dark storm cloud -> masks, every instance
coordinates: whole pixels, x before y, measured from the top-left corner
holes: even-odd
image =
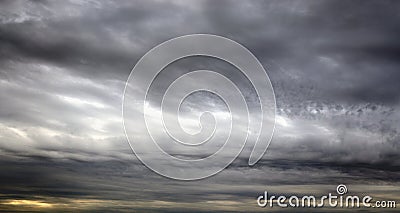
[[[215,2],[211,1],[206,4],[209,22],[216,30],[240,41],[252,50],[264,63],[268,68],[268,60],[272,60],[288,69],[289,74],[297,76],[296,89],[309,83],[322,88],[322,95],[315,91],[312,92],[320,98],[348,101],[357,103],[364,102],[397,103],[399,86],[395,82],[399,77],[399,43],[398,39],[400,31],[398,23],[400,18],[396,14],[400,3],[393,1],[356,1],[346,2],[324,1],[257,1],[240,5],[232,4],[222,1]],[[273,72],[270,76],[277,81],[285,81],[286,76]],[[276,89],[277,94],[287,91]],[[237,15],[246,12],[246,16]]]
[[[3,59],[11,57],[15,59],[28,58],[38,59],[75,67],[82,73],[108,74],[119,73],[125,76],[136,60],[154,45],[174,36],[198,32],[214,33],[227,36],[239,41],[251,49],[268,66],[270,59],[282,64],[294,75],[299,75],[299,85],[314,84],[324,90],[318,97],[345,99],[342,101],[397,103],[399,86],[396,82],[399,77],[398,67],[399,45],[398,39],[400,31],[398,25],[399,19],[396,13],[399,3],[391,1],[358,1],[344,2],[322,1],[318,2],[306,1],[254,1],[250,3],[237,4],[227,1],[201,1],[192,7],[181,2],[173,4],[164,2],[160,3],[155,2],[130,4],[123,3],[87,4],[66,4],[66,8],[73,11],[69,13],[60,9],[55,4],[48,2],[19,4],[11,3],[34,8],[32,18],[22,22],[7,22],[0,27],[0,34]],[[370,85],[380,85],[378,89]],[[245,12],[246,16],[238,15]]]
[[[90,2],[63,3],[64,9],[60,5],[50,2],[14,2],[2,8],[5,14],[0,29],[1,59],[22,60],[37,60],[48,63],[53,63],[77,69],[83,74],[87,72],[93,74],[117,77],[126,76],[134,64],[142,55],[156,44],[168,39],[194,30],[184,26],[190,26],[189,22],[196,21],[190,13],[197,12],[194,6],[164,2],[148,2],[144,4],[140,2],[108,2],[98,3]],[[12,10],[19,6],[23,8],[21,14],[12,14]],[[33,11],[25,11],[34,7]],[[12,15],[17,16],[14,20]],[[164,8],[159,11],[159,7]]]
[[[40,1],[1,1],[0,6],[0,139],[1,170],[0,183],[1,209],[11,208],[7,202],[17,199],[42,200],[55,205],[54,209],[79,205],[79,210],[106,211],[118,206],[122,210],[134,209],[149,211],[148,206],[158,206],[160,211],[176,211],[176,207],[182,210],[199,212],[211,207],[223,211],[251,211],[246,206],[255,206],[254,197],[267,188],[282,193],[301,193],[311,189],[301,185],[313,185],[322,192],[329,192],[336,187],[323,185],[344,183],[361,184],[360,188],[378,184],[397,184],[399,180],[400,99],[400,52],[399,1],[287,1],[270,1],[102,1],[66,1],[62,2]],[[278,107],[277,127],[274,138],[266,155],[255,167],[247,168],[248,149],[225,171],[209,179],[193,182],[179,182],[160,177],[145,167],[132,155],[123,133],[120,113],[122,93],[129,71],[140,57],[156,45],[171,38],[192,33],[212,33],[234,39],[250,49],[267,69],[275,89]],[[205,66],[187,61],[169,68],[174,72],[161,75],[153,89],[157,95],[174,76],[196,68],[222,69],[225,74],[232,68],[209,60]],[[191,111],[214,104],[210,97],[198,95],[187,104]],[[232,80],[243,84],[248,100],[254,104],[254,93],[238,75],[231,75]],[[399,197],[398,193],[379,187],[376,192]],[[358,189],[361,194],[368,192]]]
[[[237,211],[255,211],[259,210],[254,204],[254,197],[266,189],[271,193],[292,195],[296,194],[301,195],[311,191],[317,195],[326,194],[335,190],[335,184],[346,182],[354,194],[367,192],[361,187],[379,183],[382,175],[391,176],[391,181],[399,181],[397,172],[364,168],[358,164],[353,167],[305,162],[291,161],[268,160],[252,168],[238,168],[230,167],[218,175],[204,180],[192,182],[183,182],[162,178],[139,164],[133,164],[126,161],[110,161],[92,162],[84,161],[76,162],[60,161],[44,158],[32,157],[16,161],[4,158],[0,164],[0,168],[11,172],[0,174],[2,192],[0,196],[2,200],[39,200],[53,205],[50,210],[62,209],[66,210],[75,209],[91,211],[102,211],[109,210],[118,211],[134,209],[147,211],[152,210],[156,211],[177,210],[197,211],[209,208],[225,210],[230,210],[229,205],[233,205]],[[391,189],[382,187],[376,191],[371,188],[367,191],[372,195],[379,194],[379,192],[393,193],[396,188]],[[1,202],[0,206],[7,207],[7,202]],[[243,207],[236,206],[236,202],[240,203]],[[166,203],[170,203],[172,207],[165,206]],[[225,201],[228,205],[221,205]],[[393,199],[393,195],[387,197]],[[29,181],[29,186],[25,183]]]

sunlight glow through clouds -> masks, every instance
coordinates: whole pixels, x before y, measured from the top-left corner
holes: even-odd
[[[72,97],[57,95],[60,98],[66,102],[70,103],[71,104],[76,106],[89,105],[93,107],[100,108],[102,108],[103,109],[107,107],[105,105],[98,102],[92,101],[90,101],[73,97]]]
[[[4,202],[4,204],[9,205],[24,206],[44,208],[48,208],[53,207],[53,205],[49,203],[41,202],[43,201],[27,200],[12,200]]]

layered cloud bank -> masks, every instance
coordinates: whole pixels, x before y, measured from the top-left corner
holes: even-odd
[[[113,207],[145,209],[152,204],[173,212],[176,208],[201,211],[212,205],[217,210],[231,210],[246,211],[240,206],[247,205],[252,206],[253,198],[268,185],[278,192],[298,193],[317,188],[321,193],[330,190],[329,185],[343,182],[351,184],[360,192],[365,185],[371,193],[397,198],[400,163],[399,159],[400,143],[400,84],[399,3],[394,1],[258,1],[242,2],[220,1],[68,1],[59,2],[37,1],[5,1],[0,4],[0,165],[3,172],[0,176],[1,209],[13,208],[18,204],[40,208],[61,209],[80,204],[81,210],[102,210]],[[247,150],[225,171],[216,177],[196,183],[181,183],[158,177],[140,163],[134,156],[125,138],[122,124],[121,109],[123,89],[130,71],[139,58],[156,45],[171,38],[192,33],[210,33],[233,39],[250,49],[266,68],[275,90],[277,105],[277,125],[274,137],[266,155],[255,167],[248,168],[246,162]],[[167,68],[152,88],[156,98],[175,76],[196,69],[218,70],[229,75],[234,68],[219,61],[207,58],[192,60],[185,60]],[[226,107],[217,97],[200,92],[187,100],[182,109],[187,116],[182,121],[189,131],[198,128],[197,113],[212,107],[218,116],[226,116]],[[240,74],[230,76],[239,83],[250,103],[256,105],[254,92]]]

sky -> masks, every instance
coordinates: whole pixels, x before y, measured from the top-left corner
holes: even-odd
[[[335,191],[338,184],[346,184],[351,194],[367,194],[382,200],[400,200],[400,40],[400,2],[387,0],[319,1],[304,0],[298,1],[279,0],[251,1],[75,1],[17,1],[4,0],[0,4],[0,211],[71,211],[94,212],[117,211],[158,212],[257,212],[266,210],[257,206],[256,198],[266,190],[278,194],[324,194]],[[125,136],[122,121],[122,98],[126,82],[133,67],[144,54],[157,45],[172,38],[195,33],[204,33],[223,36],[238,42],[250,50],[266,69],[274,89],[276,101],[276,128],[271,144],[261,160],[253,167],[247,165],[249,149],[244,151],[232,164],[219,174],[199,181],[177,181],[158,175],[143,165],[133,153]],[[150,106],[155,105],[170,82],[178,76],[196,69],[217,70],[237,83],[252,107],[257,106],[256,96],[246,79],[232,71],[234,67],[216,59],[198,56],[180,60],[165,68],[152,86]],[[197,114],[209,108],[225,117],[226,107],[217,96],[201,92],[191,95],[181,107],[187,121],[186,130],[198,130]],[[267,210],[284,211],[292,210],[275,208]],[[134,137],[141,138],[140,132]]]

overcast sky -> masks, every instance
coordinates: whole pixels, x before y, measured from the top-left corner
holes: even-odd
[[[33,209],[51,211],[68,210],[107,211],[111,210],[166,211],[266,211],[257,207],[256,197],[266,190],[279,194],[335,193],[336,185],[344,182],[352,193],[366,194],[388,200],[400,200],[400,2],[384,0],[342,1],[285,1],[90,1],[0,1],[0,208],[6,211]],[[258,59],[266,69],[275,91],[277,105],[276,130],[269,149],[255,167],[247,167],[248,153],[244,153],[229,167],[221,173],[205,180],[190,182],[176,181],[159,176],[147,168],[133,155],[123,131],[121,109],[124,86],[132,68],[145,53],[157,45],[172,38],[193,33],[208,33],[230,38],[247,47]],[[153,90],[155,98],[175,77],[195,69],[215,70],[225,74],[235,68],[218,60],[202,57],[194,57],[181,60],[166,68],[158,78]],[[214,107],[218,112],[227,110],[217,97],[199,92],[188,99],[181,109],[200,111]],[[253,104],[254,93],[243,76],[230,76],[243,88],[247,99]]]

